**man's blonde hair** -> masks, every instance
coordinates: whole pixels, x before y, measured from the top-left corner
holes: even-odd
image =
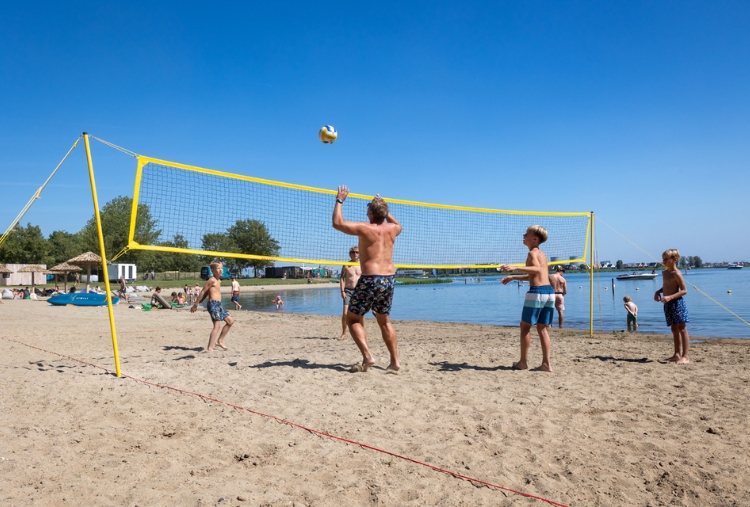
[[[540,244],[545,242],[548,238],[548,233],[546,229],[539,225],[533,225],[527,228],[527,232],[530,232],[539,238]]]
[[[223,264],[223,262],[219,260],[214,260],[210,263],[210,267],[213,271],[213,268],[224,265]]]
[[[662,258],[666,257],[673,258],[677,260],[679,260],[681,256],[679,251],[676,249],[668,249],[663,252],[662,257]]]
[[[383,222],[389,213],[389,208],[387,203],[380,197],[376,196],[369,205],[369,208],[372,212],[374,220],[379,223]]]

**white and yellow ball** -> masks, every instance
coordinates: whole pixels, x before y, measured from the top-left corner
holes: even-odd
[[[322,142],[326,144],[332,144],[337,138],[337,132],[333,126],[329,125],[324,125],[319,131],[319,137]]]

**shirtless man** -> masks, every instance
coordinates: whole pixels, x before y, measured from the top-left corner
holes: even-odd
[[[555,309],[557,310],[559,318],[559,328],[562,329],[564,320],[564,297],[567,293],[567,284],[564,277],[565,269],[561,266],[557,266],[555,274],[549,276],[550,283],[555,293]]]
[[[221,304],[221,283],[220,278],[223,271],[223,264],[219,261],[214,261],[209,265],[213,276],[209,278],[190,309],[191,314],[197,310],[199,303],[208,297],[207,309],[212,320],[213,326],[210,336],[206,352],[213,352],[215,346],[223,350],[228,350],[224,341],[226,335],[232,326],[234,322],[231,316],[223,308]],[[222,330],[221,326],[221,321],[226,322]]]
[[[530,334],[531,326],[536,325],[540,340],[543,357],[542,364],[532,370],[551,372],[551,347],[547,326],[551,324],[554,312],[554,291],[549,281],[547,258],[545,254],[539,249],[539,245],[548,239],[548,233],[544,228],[538,225],[529,227],[523,237],[523,243],[529,250],[525,267],[502,265],[500,269],[504,272],[516,270],[527,274],[508,276],[504,277],[501,281],[503,285],[515,280],[529,280],[530,288],[526,295],[520,327],[520,341],[521,355],[520,360],[512,365],[513,370],[528,369],[528,361],[527,357],[531,339]]]
[[[231,276],[231,287],[232,293],[231,300],[234,304],[236,310],[240,310],[242,307],[239,302],[240,289],[240,285],[235,276]]]
[[[333,227],[337,230],[349,235],[358,236],[359,244],[361,275],[356,284],[347,315],[347,322],[351,334],[363,357],[362,363],[352,367],[351,372],[365,372],[376,362],[368,346],[364,324],[364,316],[371,308],[380,328],[382,336],[390,355],[390,363],[386,370],[387,373],[397,373],[400,368],[398,354],[396,333],[389,316],[395,285],[395,267],[392,260],[393,248],[396,237],[402,232],[402,226],[390,213],[387,204],[378,194],[368,206],[367,213],[368,222],[346,222],[343,216],[342,206],[349,193],[347,186],[339,186],[332,219]]]
[[[340,281],[341,296],[343,301],[342,324],[342,333],[338,339],[341,340],[345,338],[347,329],[347,319],[348,309],[351,302],[351,297],[354,292],[354,289],[361,275],[361,267],[357,265],[355,266],[342,266]],[[349,252],[351,262],[359,262],[359,246],[353,246]],[[308,279],[309,284],[312,279]]]

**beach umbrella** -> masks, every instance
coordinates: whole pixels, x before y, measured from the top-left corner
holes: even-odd
[[[34,276],[36,273],[40,273],[47,274],[48,272],[45,266],[39,265],[28,265],[18,270],[19,273],[32,273],[32,292],[34,292],[35,281]]]
[[[82,268],[76,265],[70,264],[66,262],[63,262],[49,269],[49,272],[56,275],[60,274],[64,275],[64,289],[67,293],[67,275],[72,272],[78,272],[82,271]]]
[[[10,269],[3,265],[0,265],[0,274],[9,274],[13,273],[13,270]]]
[[[91,278],[91,266],[102,266],[102,260],[100,256],[90,251],[66,261],[67,263],[87,268],[87,280],[86,289],[88,293],[88,291]]]

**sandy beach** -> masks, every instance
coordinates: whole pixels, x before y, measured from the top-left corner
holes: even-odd
[[[144,312],[120,304],[114,308],[123,378],[116,377],[106,308],[52,307],[41,301],[5,300],[0,306],[0,362],[4,383],[0,396],[0,504],[10,506],[231,506],[542,506],[550,503],[436,471],[424,464],[569,506],[750,506],[748,403],[750,399],[750,342],[712,339],[692,345],[690,366],[662,363],[672,352],[671,335],[598,334],[552,329],[553,374],[510,370],[518,355],[518,328],[408,321],[396,321],[403,371],[399,376],[383,373],[389,359],[373,319],[367,318],[367,331],[379,364],[366,373],[350,374],[347,368],[362,359],[351,339],[337,341],[340,318],[277,313],[231,312],[236,322],[226,341],[230,351],[203,353],[212,323],[206,313],[169,310]],[[416,462],[302,429],[267,416],[283,419],[311,429],[406,457]],[[531,365],[542,360],[537,337],[532,338]]]

